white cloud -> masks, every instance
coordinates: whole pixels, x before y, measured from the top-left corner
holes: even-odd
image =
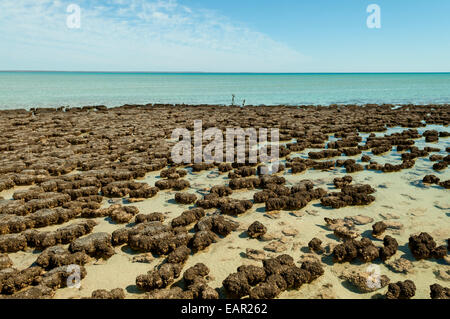
[[[16,0],[18,1],[0,1],[0,40],[4,49],[0,50],[0,69],[41,69],[128,71],[164,71],[271,72],[288,72],[297,71],[307,60],[301,54],[280,42],[209,10],[194,10],[174,0],[108,0],[97,6],[95,1],[81,0],[77,1],[57,0]],[[81,6],[81,29],[68,29],[65,23],[67,17],[66,8],[71,2]]]

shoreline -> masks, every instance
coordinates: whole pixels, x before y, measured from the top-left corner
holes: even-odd
[[[214,104],[200,104],[156,103],[149,103],[147,104],[125,104],[117,106],[96,105],[74,106],[42,107],[35,107],[11,109],[0,109],[0,113],[29,112],[35,112],[39,113],[46,112],[62,112],[85,111],[100,111],[120,109],[140,109],[165,108],[169,107],[178,108],[182,107],[189,108],[196,108],[209,107],[245,109],[258,108],[293,108],[302,109],[339,108],[351,108],[356,107],[372,109],[373,108],[384,108],[399,109],[411,107],[423,107],[427,108],[432,107],[450,107],[450,103],[407,104],[395,103],[386,103],[342,104],[317,105],[313,104],[305,104],[291,105],[287,104],[267,105],[246,105],[242,106],[238,105]]]

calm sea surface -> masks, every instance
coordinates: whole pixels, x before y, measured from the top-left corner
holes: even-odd
[[[0,72],[0,109],[96,105],[117,106],[125,104],[168,103],[203,104],[231,104],[233,93],[235,97],[235,104],[242,104],[244,99],[246,105],[293,105],[306,104],[323,105],[352,103],[356,104],[375,103],[389,103],[396,104],[413,103],[417,104],[433,103],[437,104],[450,103],[450,73],[390,74],[210,74],[194,73],[188,74],[136,73],[16,72]]]

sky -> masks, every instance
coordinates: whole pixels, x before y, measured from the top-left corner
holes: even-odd
[[[284,72],[298,73],[319,72],[450,72],[450,0],[444,0],[243,0],[0,0],[0,70],[102,71],[161,72]],[[380,10],[380,28],[368,28],[367,20],[374,12],[366,12],[370,4],[376,4]],[[80,8],[79,20],[74,9],[67,11],[70,5]]]

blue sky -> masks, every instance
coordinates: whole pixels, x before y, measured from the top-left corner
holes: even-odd
[[[50,0],[0,0],[0,70],[141,71],[262,72],[450,72],[450,0],[370,0],[276,0]],[[365,23],[369,14],[365,11],[369,4],[377,4],[381,9],[381,29],[369,29]],[[69,29],[65,21],[69,15],[66,10],[71,3],[81,7],[81,28]]]

